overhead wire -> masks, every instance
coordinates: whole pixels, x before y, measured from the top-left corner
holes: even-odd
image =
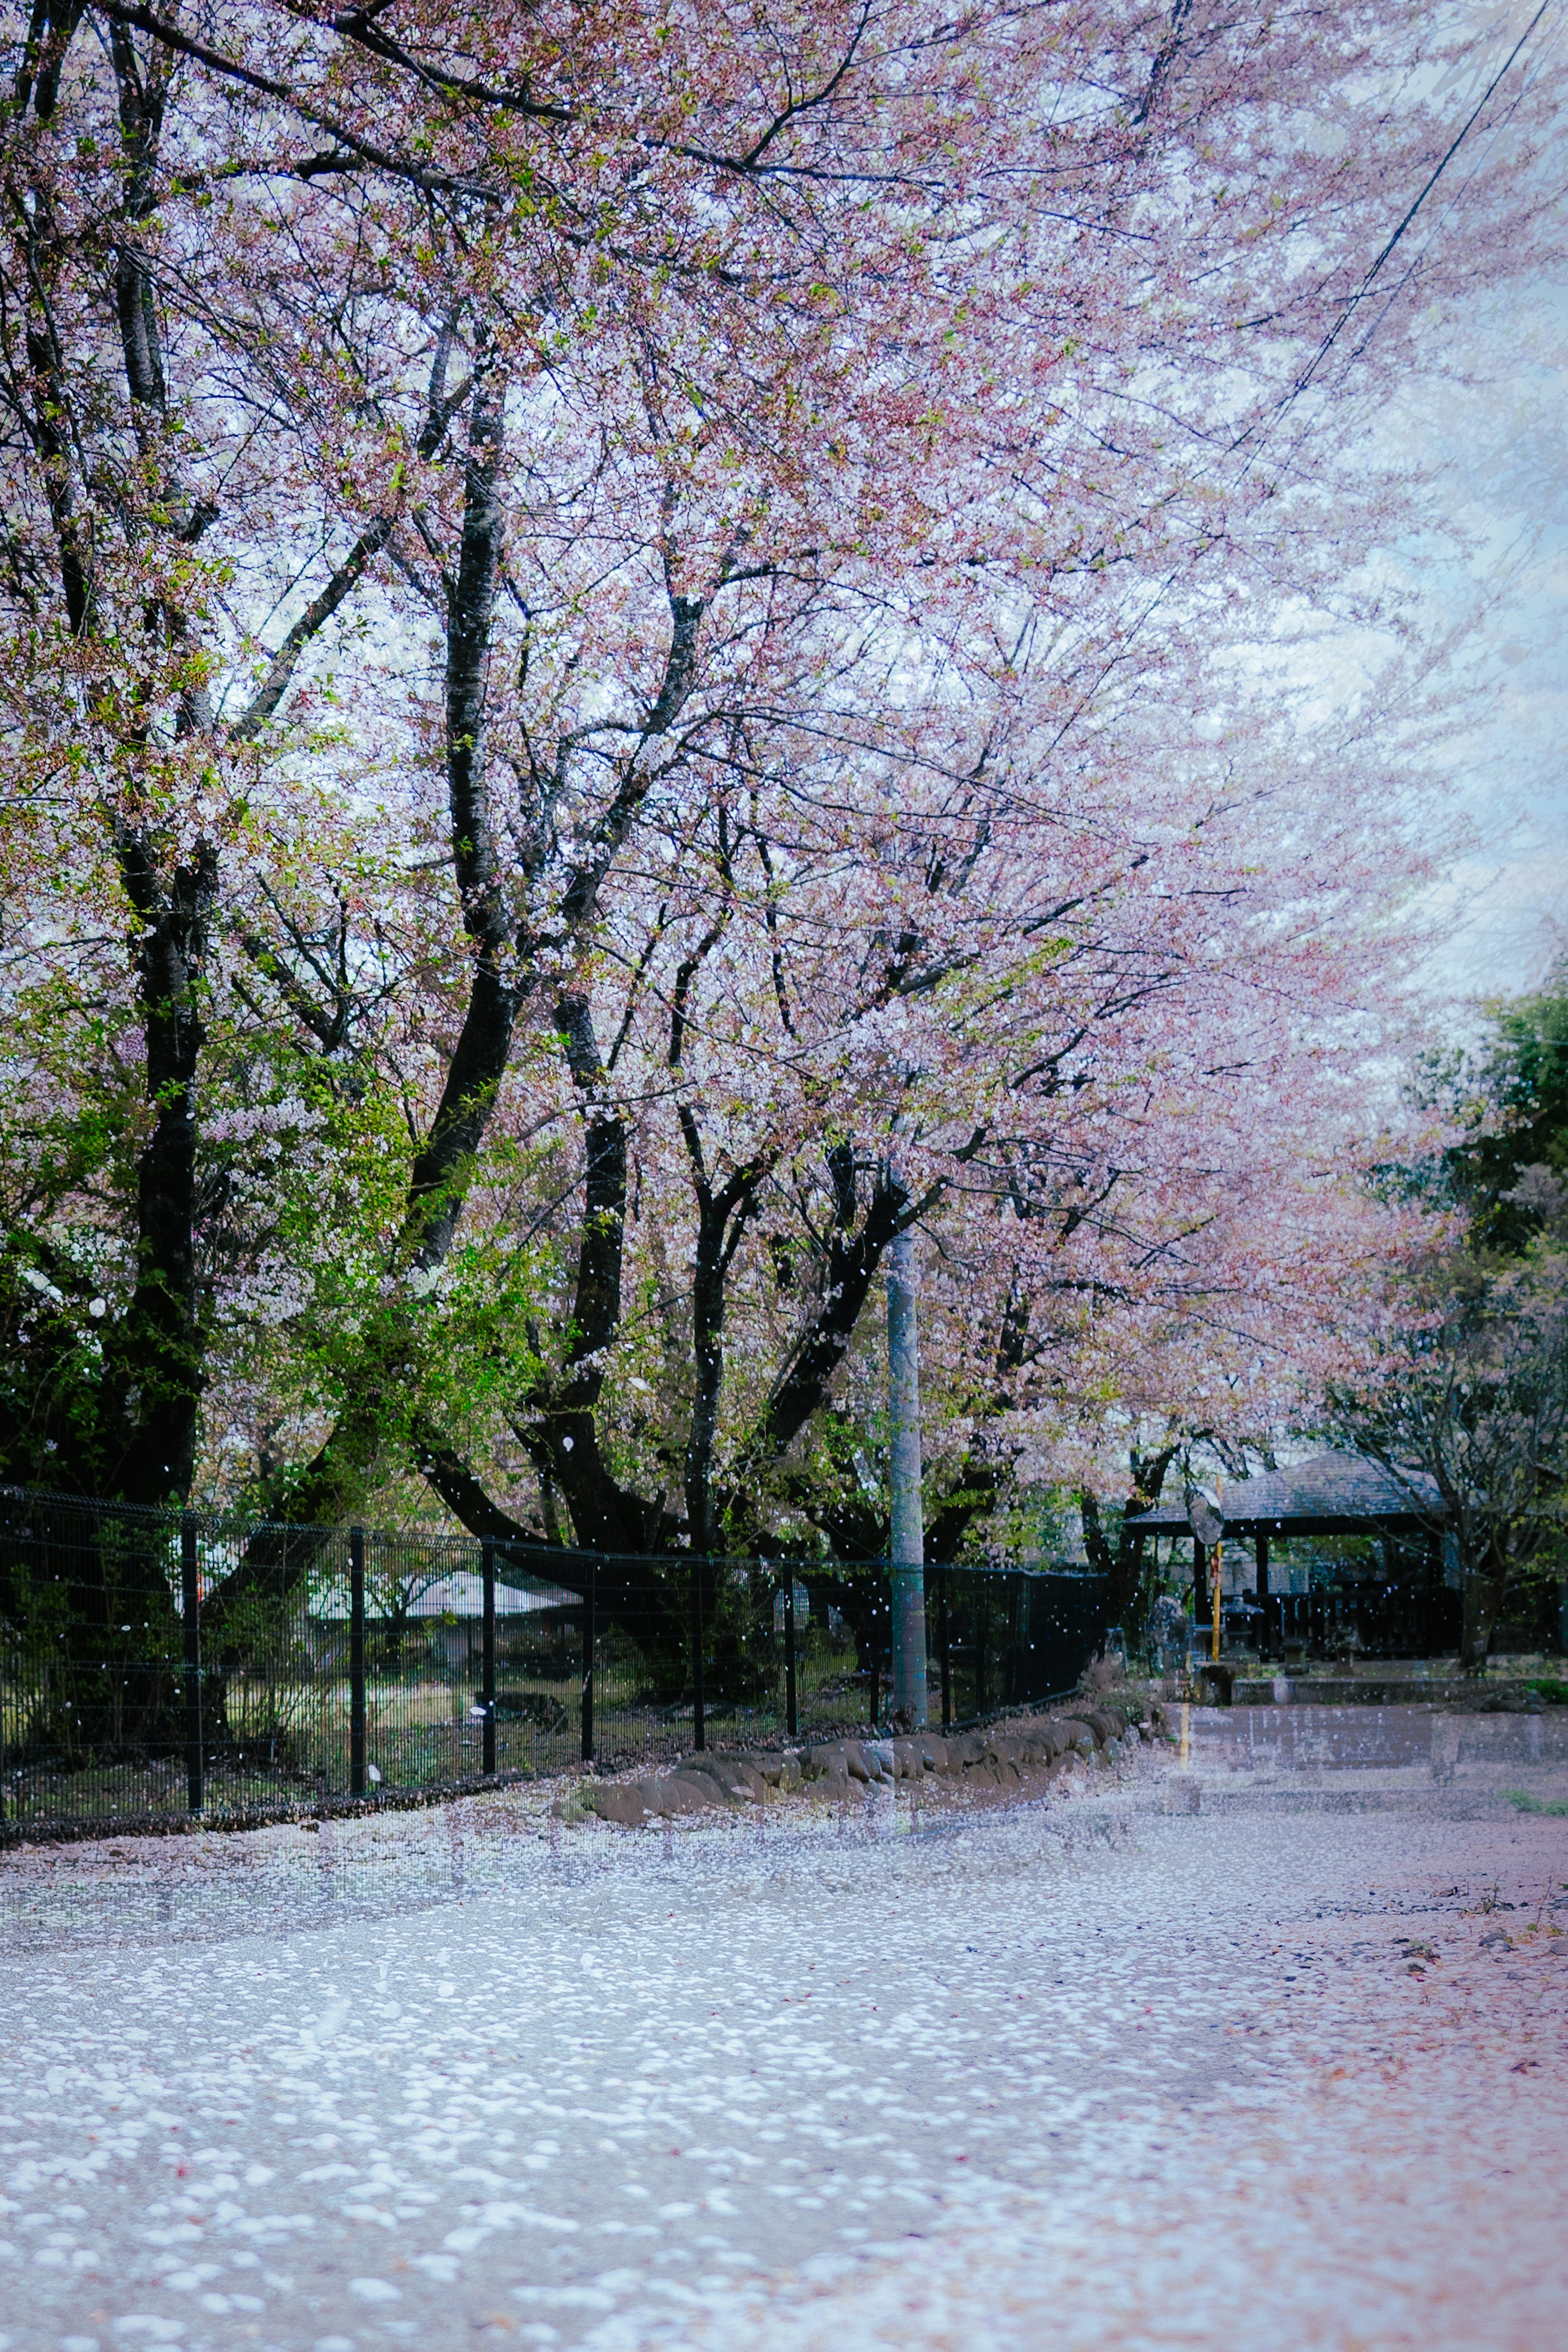
[[[1505,60],[1364,277],[1361,285],[1349,299],[1283,405],[1287,407],[1304,393],[1383,268],[1551,7],[1554,0],[1543,0]]]

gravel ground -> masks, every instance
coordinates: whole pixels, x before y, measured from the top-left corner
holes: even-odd
[[[545,1791],[355,1825],[18,1853],[0,1863],[0,2352],[104,2352],[142,2344],[331,2352],[399,2344],[745,2347],[764,2352],[1187,2346],[1228,2329],[1282,2347],[1525,2348],[1563,2341],[1568,2247],[1559,2208],[1568,2008],[1568,1818],[1509,1807],[1494,1774],[1354,1763],[1293,1788],[1195,1725],[1196,1815],[1162,1763],[1098,1773],[1042,1801],[911,1810],[884,1793],[845,1811],[808,1804],[642,1833],[551,1822]],[[1535,1802],[1561,1802],[1567,1774],[1530,1759]]]

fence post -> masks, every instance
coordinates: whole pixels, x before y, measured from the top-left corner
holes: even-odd
[[[496,1648],[495,1547],[493,1539],[485,1539],[482,1544],[483,1608],[482,1704],[485,1712],[482,1738],[482,1771],[488,1777],[497,1771],[496,1748]]]
[[[952,1719],[951,1672],[948,1612],[948,1573],[944,1570],[940,1576],[938,1602],[942,1721],[945,1728],[950,1727]]]
[[[355,1525],[350,1530],[350,1792],[352,1797],[363,1797],[366,1788],[366,1721],[364,1529]]]
[[[197,1524],[193,1513],[182,1516],[182,1603],[184,1700],[184,1735],[188,1808],[193,1814],[204,1811],[204,1799],[202,1725]]]
[[[594,1674],[596,1649],[596,1561],[591,1553],[589,1557],[584,1605],[584,1662],[581,1705],[581,1758],[584,1762],[593,1762],[595,1739],[594,1718]]]
[[[692,1593],[692,1625],[694,1716],[694,1751],[704,1752],[706,1748],[703,1663],[702,1584],[705,1562],[699,1554],[693,1560]]]
[[[796,1633],[794,1594],[794,1572],[791,1565],[787,1571],[784,1600],[785,1664],[786,1668],[786,1734],[792,1738],[798,1735]]]

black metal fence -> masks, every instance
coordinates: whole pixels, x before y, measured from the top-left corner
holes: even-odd
[[[1282,1660],[1292,1648],[1311,1656],[1331,1657],[1351,1645],[1362,1655],[1382,1659],[1434,1655],[1458,1648],[1462,1635],[1463,1601],[1461,1592],[1440,1585],[1426,1590],[1371,1582],[1360,1586],[1265,1598],[1260,1648],[1263,1657]]]
[[[715,1744],[740,1745],[885,1725],[889,1700],[891,1588],[886,1568],[810,1559],[653,1559],[359,1528],[319,1528],[147,1511],[33,1490],[0,1489],[0,1830],[12,1838],[28,1829],[196,1813],[212,1819],[465,1785],[486,1777],[557,1771],[581,1758],[611,1768]],[[1103,1639],[1106,1586],[1098,1577],[936,1567],[926,1571],[929,1714],[957,1724],[1070,1689]]]
[[[1225,1605],[1223,1619],[1226,1652],[1256,1651],[1260,1662],[1281,1661],[1293,1654],[1328,1660],[1348,1652],[1375,1659],[1436,1656],[1458,1648],[1462,1633],[1463,1594],[1441,1584],[1425,1587],[1368,1580],[1357,1584],[1317,1588],[1308,1592],[1269,1594],[1258,1601]],[[1207,1637],[1207,1625],[1200,1620],[1194,1628],[1194,1638],[1201,1644]]]

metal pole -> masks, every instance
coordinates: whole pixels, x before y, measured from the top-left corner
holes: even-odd
[[[785,1666],[786,1670],[786,1725],[788,1737],[794,1738],[798,1733],[795,1607],[794,1601],[794,1574],[792,1567],[787,1570],[784,1598]]]
[[[587,1587],[584,1598],[584,1663],[581,1706],[581,1758],[584,1762],[592,1762],[594,1756],[594,1671],[596,1642],[596,1562],[591,1554],[588,1563]]]
[[[705,1563],[700,1554],[693,1560],[692,1601],[693,1687],[694,1691],[694,1751],[703,1753],[706,1748],[703,1662],[702,1585]]]
[[[486,1776],[494,1775],[497,1769],[496,1743],[496,1620],[495,1548],[493,1539],[484,1539],[482,1546],[483,1599],[482,1705],[485,1712],[482,1737],[482,1769]]]
[[[203,1811],[204,1800],[202,1726],[197,1523],[193,1515],[187,1513],[182,1517],[182,1597],[183,1662],[185,1747],[189,1810],[195,1814]]]
[[[926,1721],[926,1662],[917,1317],[914,1238],[907,1230],[895,1236],[888,1254],[888,1319],[890,1457],[892,1501],[892,1674],[894,1714],[909,1728],[923,1728]]]
[[[366,1790],[366,1717],[364,1529],[356,1525],[350,1529],[350,1792],[352,1797],[363,1797]]]

